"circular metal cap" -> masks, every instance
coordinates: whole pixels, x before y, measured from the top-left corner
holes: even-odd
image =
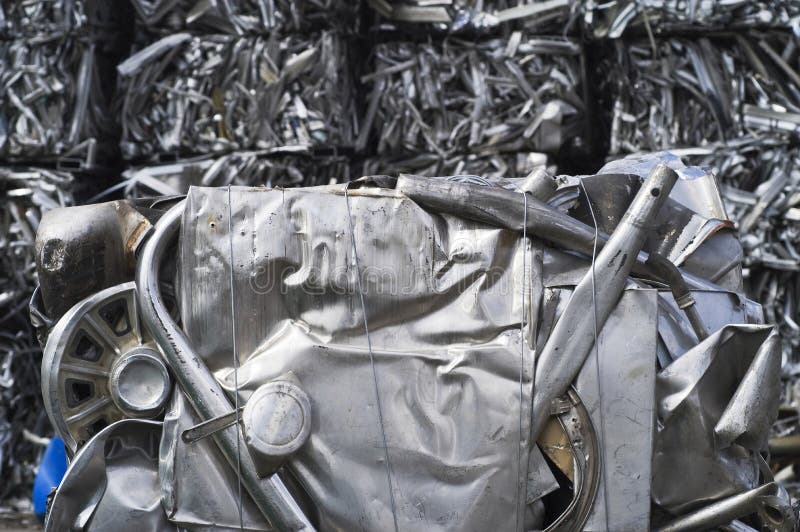
[[[131,417],[145,417],[154,415],[162,409],[168,399],[171,387],[170,376],[164,363],[157,352],[152,349],[144,347],[133,350],[127,355],[117,360],[112,368],[109,383],[109,387],[114,403],[123,411]]]
[[[271,458],[283,458],[297,451],[306,441],[310,433],[310,401],[305,392],[296,385],[287,381],[277,381],[263,385],[256,390],[245,405],[243,419],[247,442],[251,449]]]

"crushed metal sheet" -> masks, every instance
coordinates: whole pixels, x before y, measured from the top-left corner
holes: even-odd
[[[131,198],[178,195],[187,193],[190,186],[225,186],[230,184],[242,186],[279,187],[326,185],[350,180],[350,168],[348,159],[344,157],[313,157],[304,150],[293,150],[300,152],[293,155],[289,149],[276,152],[235,152],[215,157],[205,156],[158,165],[131,168],[122,173],[123,181],[112,190],[124,187],[125,196]]]
[[[356,175],[391,175],[403,173],[440,176],[451,175],[474,175],[486,179],[524,177],[538,170],[545,170],[552,174],[556,174],[556,165],[549,164],[547,154],[535,152],[506,154],[502,153],[484,156],[477,155],[461,156],[457,155],[447,158],[442,158],[437,154],[431,153],[401,158],[369,158],[356,164]]]
[[[670,33],[702,29],[709,30],[788,28],[797,28],[800,8],[795,2],[783,0],[729,0],[725,1],[697,0],[676,1],[672,0],[583,0],[580,7],[585,24],[595,38],[618,38],[627,33],[647,32]]]
[[[609,153],[615,154],[702,147],[725,141],[734,143],[742,136],[763,136],[797,130],[800,107],[800,77],[795,73],[800,57],[796,39],[788,32],[751,33],[719,37],[638,39],[614,42],[613,48],[595,67],[601,81],[600,93],[606,94],[605,108],[608,116]]]
[[[500,26],[506,26],[513,22],[513,28],[521,28],[538,33],[550,33],[563,34],[577,32],[578,4],[577,0],[536,0],[532,1],[516,0],[448,0],[440,1],[418,0],[367,0],[367,4],[382,18],[412,31],[471,32],[489,32]]]

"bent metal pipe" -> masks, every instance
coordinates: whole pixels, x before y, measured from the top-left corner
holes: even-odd
[[[137,267],[136,278],[139,303],[143,321],[161,347],[168,365],[190,403],[203,420],[213,419],[231,412],[233,408],[219,383],[213,376],[204,362],[194,351],[184,333],[171,318],[162,300],[159,285],[159,267],[165,252],[173,242],[180,227],[185,201],[182,201],[167,212],[156,225],[154,233],[144,248]],[[276,529],[291,531],[305,530],[312,531],[313,527],[279,477],[275,475],[264,478],[258,476],[253,460],[248,452],[242,452],[240,458],[241,482],[261,512]],[[215,433],[214,440],[230,465],[237,469],[237,440],[242,437],[239,426],[232,426]]]
[[[538,361],[534,387],[533,399],[532,442],[537,440],[549,416],[550,406],[553,400],[563,394],[581,369],[599,332],[618,301],[646,237],[647,232],[678,179],[678,175],[666,165],[658,165],[645,181],[619,224],[593,263],[592,269],[587,273],[576,287],[571,298],[543,349]],[[587,312],[594,305],[595,312]]]

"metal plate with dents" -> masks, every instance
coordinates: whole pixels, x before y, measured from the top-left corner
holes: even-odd
[[[42,365],[42,390],[48,415],[57,432],[72,454],[94,435],[110,424],[125,418],[155,416],[164,408],[171,389],[171,379],[156,344],[139,322],[135,294],[135,283],[130,282],[101,291],[77,304],[56,324],[46,345]]]

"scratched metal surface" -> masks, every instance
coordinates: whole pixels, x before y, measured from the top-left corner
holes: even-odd
[[[484,530],[488,527],[515,528],[519,479],[527,474],[516,462],[520,431],[529,429],[529,415],[520,419],[520,334],[523,247],[521,240],[509,231],[426,212],[409,200],[392,192],[352,192],[350,197],[382,402],[399,527],[433,530]],[[342,186],[292,190],[232,189],[235,295],[238,310],[237,343],[241,357],[239,380],[243,402],[262,383],[292,370],[313,403],[311,440],[291,461],[291,468],[320,509],[321,528],[387,530],[393,525],[361,309],[355,289],[355,272]],[[181,247],[181,308],[185,329],[219,380],[230,390],[230,303],[226,189],[192,188],[184,217]],[[526,369],[523,400],[530,402],[530,374]],[[530,315],[535,294],[524,302]]]

